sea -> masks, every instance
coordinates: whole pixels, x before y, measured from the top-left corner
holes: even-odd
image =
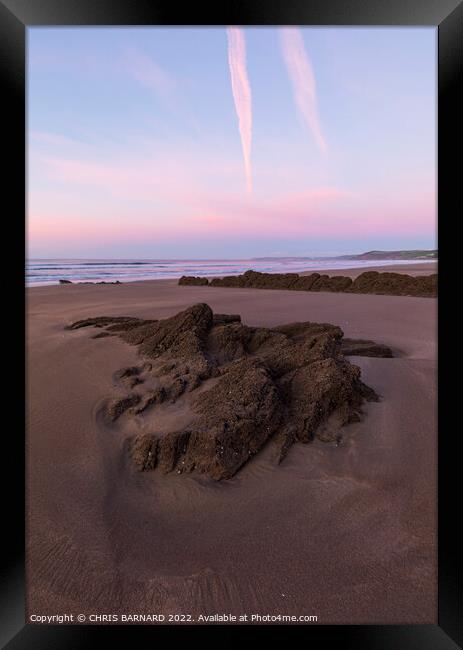
[[[178,278],[184,275],[209,277],[240,274],[250,269],[261,272],[284,273],[326,269],[365,268],[372,266],[388,266],[396,264],[415,264],[420,261],[426,262],[430,260],[353,260],[326,258],[268,258],[262,259],[210,260],[173,260],[151,259],[30,259],[26,261],[25,277],[27,286],[58,285],[60,279],[76,282],[131,282],[143,280]]]

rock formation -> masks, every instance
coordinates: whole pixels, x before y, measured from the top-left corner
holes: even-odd
[[[296,273],[279,274],[263,273],[250,270],[241,275],[214,278],[209,281],[203,277],[182,276],[179,280],[179,285],[192,285],[218,287],[247,288],[275,289],[340,292],[433,297],[437,295],[437,274],[417,277],[398,273],[370,271],[362,273],[354,279],[346,276],[330,276],[317,273],[301,276]]]
[[[118,280],[112,282],[108,281],[103,281],[93,282],[89,281],[73,282],[69,280],[64,279],[60,279],[58,284],[68,284],[89,285],[103,285],[101,284],[110,285],[120,285],[123,283]]]
[[[163,320],[144,320],[128,317],[100,317],[81,320],[68,326],[72,330],[93,326],[102,330],[97,336],[116,336],[138,348],[141,364],[122,369],[113,376],[118,393],[107,400],[104,410],[106,426],[127,437],[130,456],[139,470],[150,470],[205,473],[215,479],[230,478],[272,438],[277,443],[281,460],[294,442],[308,442],[317,437],[324,440],[338,440],[342,426],[359,418],[364,400],[378,400],[375,392],[361,381],[359,368],[348,361],[344,354],[360,354],[388,356],[386,346],[378,346],[372,341],[343,341],[343,331],[337,326],[310,322],[296,323],[270,328],[248,326],[242,323],[239,315],[214,314],[208,305],[201,303]]]

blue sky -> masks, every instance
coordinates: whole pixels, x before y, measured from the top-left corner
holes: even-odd
[[[435,247],[436,105],[436,32],[434,28],[236,28],[176,28],[29,28],[28,33],[28,245],[30,257],[231,257],[349,253],[372,249],[427,248]]]

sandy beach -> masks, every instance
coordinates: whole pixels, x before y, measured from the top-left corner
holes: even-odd
[[[319,624],[437,623],[436,522],[436,336],[437,300],[432,298],[179,286],[176,279],[110,285],[69,285],[36,287],[27,290],[27,440],[28,614],[183,614],[195,617],[219,613],[246,614],[317,615]],[[230,480],[216,482],[203,476],[133,472],[123,452],[122,442],[97,426],[96,407],[111,391],[114,371],[138,362],[136,349],[117,338],[92,339],[87,330],[68,331],[63,328],[76,320],[96,316],[133,316],[147,319],[168,317],[193,304],[205,302],[217,313],[240,314],[244,324],[272,326],[301,320],[339,324],[347,337],[369,339],[392,347],[395,358],[351,358],[362,369],[362,379],[382,397],[380,402],[366,404],[363,421],[345,426],[340,446],[319,442],[294,445],[280,466],[266,448]],[[376,269],[414,274],[436,273],[436,262]],[[322,271],[355,276],[365,269]]]

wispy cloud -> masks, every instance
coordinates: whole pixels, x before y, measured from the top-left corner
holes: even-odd
[[[171,115],[175,115],[196,132],[200,132],[197,117],[191,109],[186,92],[191,84],[191,80],[174,75],[164,66],[164,61],[160,63],[152,57],[135,48],[125,50],[124,67],[132,79],[155,95],[160,105],[164,106]]]
[[[239,129],[243,153],[247,186],[248,192],[252,192],[251,150],[252,130],[252,117],[251,90],[248,78],[246,64],[246,54],[245,39],[243,30],[237,27],[230,27],[227,29],[228,45],[228,58],[230,71],[233,96],[239,124]]]
[[[138,50],[132,49],[126,51],[126,56],[127,68],[136,80],[144,86],[153,90],[165,99],[170,98],[177,87],[177,81],[156,61]]]
[[[78,146],[84,144],[80,141],[74,139],[57,133],[38,131],[29,131],[29,139],[36,143],[42,144],[47,146],[50,145],[53,147],[69,147]]]
[[[320,123],[318,112],[315,77],[310,60],[305,50],[301,33],[299,29],[295,27],[281,28],[280,36],[283,54],[290,78],[292,83],[295,102],[303,118],[313,135],[321,151],[326,153],[327,147]]]

